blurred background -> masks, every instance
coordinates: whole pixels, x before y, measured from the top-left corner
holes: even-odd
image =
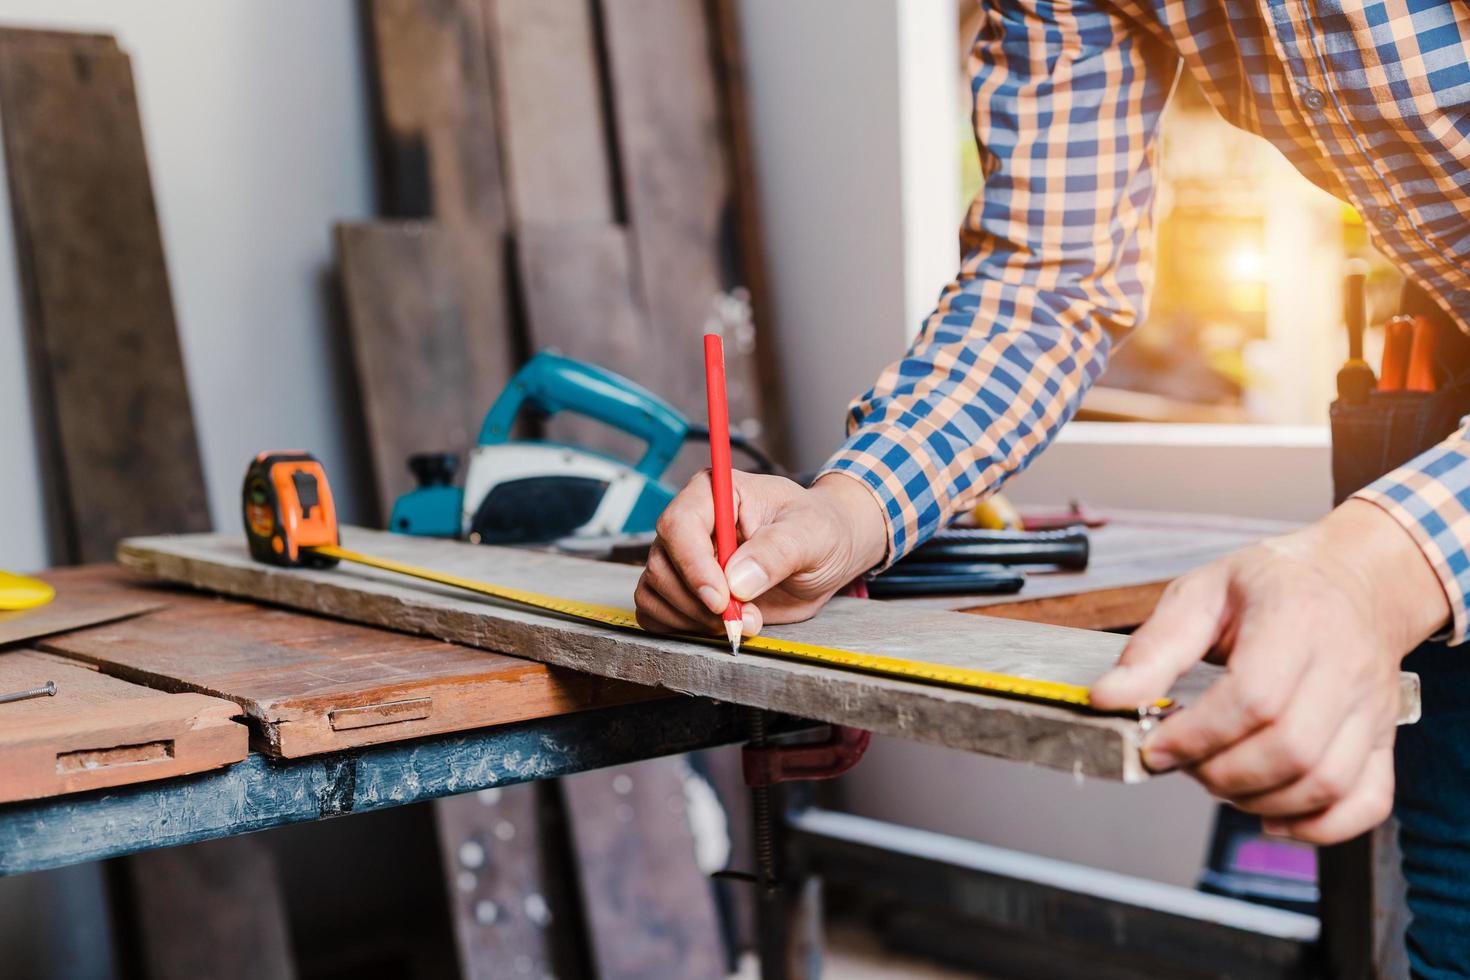
[[[332,225],[377,215],[371,87],[357,5],[351,0],[67,0],[0,0],[0,22],[114,32],[131,56],[213,517],[218,527],[234,526],[240,464],[265,444],[310,445],[332,473],[344,520],[359,519],[371,506],[360,488],[369,464],[356,427],[336,319]],[[1007,490],[1018,503],[1061,503],[1306,520],[1326,511],[1330,497],[1325,421],[1333,377],[1346,349],[1341,310],[1342,264],[1352,256],[1371,260],[1370,322],[1393,310],[1399,278],[1367,245],[1361,217],[1299,177],[1271,147],[1222,123],[1187,78],[1176,93],[1166,125],[1157,289],[1148,321],[1122,350],[1055,447]],[[969,132],[965,54],[976,27],[975,0],[739,0],[755,170],[793,467],[816,467],[842,435],[845,405],[903,348],[957,264],[956,228],[980,177]],[[864,814],[1180,884],[1193,884],[1204,856],[1214,805],[1191,783],[1176,777],[1140,787],[1100,786],[930,747],[884,740],[840,787],[842,805]],[[32,428],[0,426],[0,567],[42,569],[54,557]],[[0,220],[0,416],[25,420],[30,409],[12,223]],[[31,877],[0,881],[0,947],[20,937]]]

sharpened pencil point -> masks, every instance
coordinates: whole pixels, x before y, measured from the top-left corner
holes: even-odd
[[[727,636],[730,642],[732,654],[738,654],[742,637],[742,620],[726,620],[724,624]]]

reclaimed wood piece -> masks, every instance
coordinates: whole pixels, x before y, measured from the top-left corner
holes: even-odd
[[[221,964],[229,964],[231,975],[288,979],[296,975],[285,908],[281,901],[281,885],[271,851],[259,837],[243,836],[199,843],[188,847],[157,850],[135,856],[123,864],[131,911],[139,928],[135,937],[142,975],[154,980],[190,980],[221,975]]]
[[[136,616],[162,607],[162,601],[135,598],[125,595],[108,594],[100,590],[63,590],[47,605],[29,610],[0,612],[0,648],[37,639],[48,635]]]
[[[445,885],[453,915],[461,975],[468,980],[493,980],[517,972],[531,974],[531,964],[546,969],[555,962],[559,948],[551,902],[543,887],[543,847],[537,786],[525,785],[487,788],[476,793],[439,800],[433,808]]]
[[[662,759],[569,777],[562,782],[571,815],[571,833],[577,849],[591,943],[602,980],[627,980],[718,977],[725,974],[725,959],[710,880],[701,873],[695,861],[693,836],[688,823],[684,793],[684,761],[677,759]],[[661,828],[656,838],[644,832],[652,825]],[[582,819],[583,814],[598,815],[601,819]]]
[[[280,760],[255,752],[238,764],[191,777],[0,806],[0,876],[41,870],[301,822],[381,809],[736,742],[747,737],[741,708],[681,697],[652,704],[634,704],[403,743],[393,743],[296,760]]]
[[[287,758],[555,715],[650,697],[655,693],[643,688],[427,638],[389,632],[340,621],[198,595],[180,595],[165,609],[141,618],[54,637],[44,642],[46,650],[82,661],[115,676],[165,690],[196,692],[233,701],[252,720],[260,751]]]
[[[497,123],[486,56],[484,13],[480,0],[370,0],[366,8],[376,80],[376,106],[383,152],[383,204],[392,217],[438,219],[452,244],[453,268],[460,292],[471,385],[468,395],[473,411],[484,413],[516,367],[518,346],[510,310],[505,251],[507,218],[497,142]]]
[[[1136,781],[1147,777],[1138,754],[1139,726],[1126,718],[1090,716],[1066,709],[752,655],[733,657],[725,649],[633,632],[622,632],[495,604],[436,586],[350,565],[319,571],[274,568],[251,561],[238,534],[177,536],[130,540],[119,551],[123,564],[169,581],[378,625],[431,635],[602,675],[1100,777]],[[1121,636],[839,598],[813,621],[773,629],[770,633],[799,641],[1088,685],[1110,667],[1126,640]],[[343,528],[343,545],[386,558],[584,601],[628,607],[639,570],[561,556]],[[1220,671],[1201,664],[1178,687],[1187,700]]]
[[[729,220],[732,204],[732,175],[728,129],[718,85],[711,14],[707,4],[675,0],[599,0],[621,189],[631,236],[640,291],[659,344],[649,349],[649,376],[660,379],[660,393],[693,419],[704,415],[704,390],[699,372],[701,336],[708,326],[727,327],[728,389],[732,423],[743,431],[760,431],[761,416],[756,372],[755,331],[747,321],[738,327],[712,319],[723,297],[739,283],[730,280],[722,263],[734,246]]]
[[[485,15],[509,210],[516,224],[569,225],[610,223],[616,216],[615,191],[596,34],[591,0],[485,0]]]
[[[112,677],[69,660],[36,650],[23,648],[0,652],[0,692],[28,690],[52,680],[58,690],[54,696],[0,704],[0,803],[31,799],[154,780],[221,767],[243,760],[247,753],[248,729],[231,719],[240,712],[233,702],[192,694],[169,694]]]
[[[417,221],[381,221],[338,225],[336,239],[348,325],[375,481],[379,518],[385,525],[395,499],[415,485],[406,464],[410,454],[443,450],[460,453],[474,441],[489,402],[480,403],[461,291],[456,273],[455,238],[439,225]]]
[[[47,477],[66,560],[93,561],[109,558],[118,538],[131,534],[204,529],[211,523],[130,62],[108,37],[8,30],[0,34],[0,105],[12,210]]]

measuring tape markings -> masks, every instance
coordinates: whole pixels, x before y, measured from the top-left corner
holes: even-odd
[[[1143,712],[1105,712],[1092,708],[1087,688],[1078,685],[1033,679],[974,669],[865,653],[764,636],[756,636],[743,641],[741,649],[809,663],[817,663],[862,672],[1073,707],[1097,713],[1136,717],[1140,714],[1160,714],[1174,706],[1170,699],[1160,699]],[[319,546],[309,549],[321,555],[488,596],[492,598],[621,629],[644,632],[632,610],[581,602],[527,590],[499,586],[447,573],[442,573],[334,546]],[[687,639],[723,645],[723,639],[691,636]]]

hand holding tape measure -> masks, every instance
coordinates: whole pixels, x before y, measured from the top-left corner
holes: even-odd
[[[451,575],[342,548],[331,489],[323,465],[307,452],[262,452],[248,467],[243,487],[242,514],[251,555],[255,560],[281,567],[329,568],[346,561],[458,589],[501,601],[619,629],[641,631],[632,610],[597,605]],[[919,682],[1017,698],[1093,712],[1086,687],[933,663],[863,653],[759,635],[745,639],[742,651]],[[1175,706],[1169,699],[1161,699],[1137,711],[1099,712],[1127,717],[1157,717]],[[726,645],[726,637],[689,637],[689,641]]]

